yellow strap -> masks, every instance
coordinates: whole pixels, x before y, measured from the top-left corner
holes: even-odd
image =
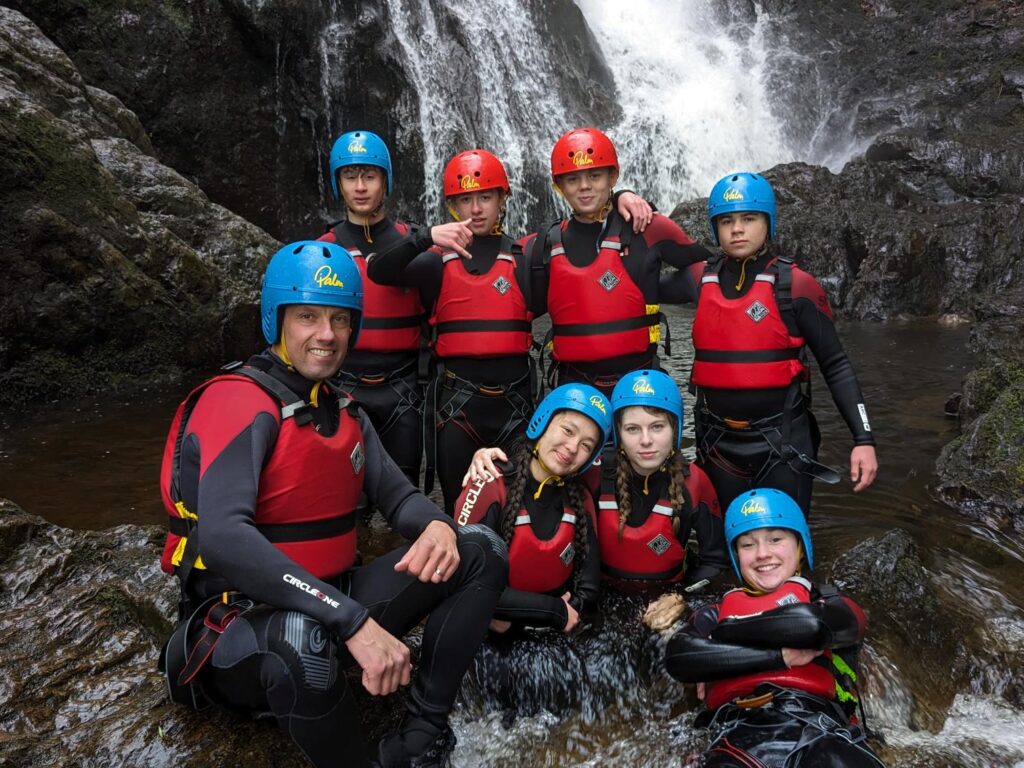
[[[182,561],[187,543],[187,537],[182,537],[177,544],[171,559],[172,566],[180,566]],[[204,569],[206,568],[202,560],[201,556],[198,556],[193,567],[200,569]]]
[[[175,504],[175,507],[178,512],[180,517],[184,519],[190,519],[198,521],[198,516],[188,510],[185,506],[183,501],[180,501]]]
[[[651,344],[658,344],[661,340],[661,325],[659,322],[658,324],[649,326],[649,339]],[[645,311],[647,315],[657,315],[660,311],[660,304],[649,304],[645,306]]]

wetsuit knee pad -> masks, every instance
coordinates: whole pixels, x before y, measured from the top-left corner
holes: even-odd
[[[466,567],[478,578],[499,591],[504,589],[507,584],[508,568],[508,549],[506,543],[497,533],[487,526],[478,524],[470,524],[459,528],[457,540],[460,557],[460,567]]]
[[[270,656],[280,660],[279,664],[264,665],[265,672],[277,668],[292,677],[296,686],[312,692],[340,692],[346,684],[340,669],[337,643],[330,631],[314,619],[299,612],[279,610],[263,606],[254,609],[231,624],[216,647],[211,662],[215,668],[225,669],[233,667],[254,656]]]

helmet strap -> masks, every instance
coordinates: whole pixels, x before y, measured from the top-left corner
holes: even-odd
[[[565,482],[564,479],[551,471],[540,457],[535,444],[532,451],[532,458],[537,461],[541,468],[548,475],[540,483],[537,490],[533,495],[533,499],[538,500],[542,493],[544,486],[549,482],[556,486],[564,486]]]
[[[290,371],[294,371],[295,370],[288,353],[286,345],[283,338],[272,346],[272,351],[277,355]]]

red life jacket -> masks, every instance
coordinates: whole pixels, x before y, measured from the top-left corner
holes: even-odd
[[[808,664],[789,669],[761,672],[707,683],[705,704],[712,710],[734,699],[749,696],[761,683],[772,683],[781,687],[797,689],[825,699],[835,700],[836,696],[836,679],[831,670],[831,650],[826,650],[822,656]],[[804,579],[795,576],[769,594],[754,595],[742,589],[735,589],[725,594],[719,608],[719,622],[731,617],[750,616],[788,604],[799,602],[809,603],[811,584]]]
[[[360,272],[363,282],[364,295],[362,324],[358,339],[354,349],[358,351],[387,352],[418,351],[425,314],[418,291],[413,288],[382,285],[371,280],[367,275],[366,257],[345,230],[343,222],[332,229],[335,240],[351,254]],[[396,230],[404,236],[408,228],[405,224],[395,223]]]
[[[598,502],[597,534],[600,548],[602,576],[613,579],[676,582],[683,578],[686,554],[685,542],[680,542],[673,527],[675,513],[670,500],[663,498],[656,502],[644,523],[637,527],[625,525],[619,538],[619,509],[613,481],[609,478],[602,485],[602,492]],[[687,505],[692,495],[687,491]]]
[[[168,573],[184,569],[184,579],[192,568],[205,569],[199,554],[187,544],[202,511],[186,509],[180,484],[181,445],[190,415],[203,392],[214,382],[240,382],[246,386],[260,386],[280,408],[279,419],[280,430],[271,457],[261,472],[254,521],[258,530],[279,550],[319,579],[329,579],[351,568],[356,558],[355,510],[365,478],[363,438],[357,418],[349,411],[350,400],[339,399],[340,423],[335,435],[325,438],[316,431],[306,410],[308,404],[266,373],[254,368],[244,367],[231,374],[218,376],[197,387],[180,405],[171,424],[161,467],[161,493],[169,518],[169,527],[160,567]]]
[[[433,348],[437,357],[496,357],[528,354],[533,342],[531,322],[533,317],[515,274],[516,262],[511,252],[512,241],[503,234],[496,262],[486,274],[476,275],[467,271],[459,254],[450,251],[441,253],[443,268],[441,289],[430,322],[434,330]]]
[[[807,380],[808,372],[800,356],[805,343],[802,337],[791,336],[781,312],[791,304],[791,264],[774,259],[756,278],[754,284],[745,296],[733,299],[725,298],[719,285],[719,272],[725,259],[712,259],[706,264],[701,280],[699,298],[692,328],[692,339],[695,352],[691,376],[692,385],[729,389],[756,389],[786,387],[795,381]]]
[[[596,258],[588,266],[581,268],[573,266],[565,252],[561,234],[562,224],[556,224],[549,231],[549,281],[547,304],[552,323],[553,357],[556,361],[573,362],[590,362],[645,352],[660,339],[660,315],[658,305],[647,305],[643,293],[628,273],[623,260],[628,257],[628,248],[624,248],[619,235],[621,221],[616,217],[616,223],[602,239]]]
[[[566,583],[572,575],[575,556],[574,540],[577,520],[576,513],[566,505],[557,531],[550,539],[540,540],[532,530],[530,514],[523,508],[516,518],[512,539],[509,548],[509,587],[527,592],[544,593],[557,589]]]

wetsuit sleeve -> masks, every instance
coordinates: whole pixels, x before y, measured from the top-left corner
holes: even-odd
[[[544,594],[527,592],[510,588],[506,588],[499,600],[494,614],[495,618],[511,622],[518,625],[537,627],[549,627],[559,630],[563,630],[568,620],[568,613],[565,603],[561,598]]]
[[[684,269],[673,270],[662,272],[659,278],[659,288],[658,298],[661,303],[676,304],[696,303],[698,298],[700,281],[704,266],[704,262],[698,262]]]
[[[408,541],[414,541],[432,521],[440,521],[455,529],[454,521],[444,513],[420,491],[412,485],[383,447],[377,434],[368,417],[362,409],[358,409],[358,416],[364,442],[366,477],[364,481],[364,491],[369,499],[383,515],[389,526]]]
[[[711,635],[713,639],[763,648],[778,648],[824,649],[857,645],[862,641],[865,627],[863,614],[853,601],[838,596],[807,603],[798,603],[782,606],[754,616],[726,619],[715,628]]]
[[[200,452],[198,496],[200,554],[206,567],[253,600],[310,616],[333,630],[344,640],[358,630],[368,616],[367,610],[334,587],[316,578],[289,558],[262,535],[254,524],[260,475],[274,448],[279,430],[277,418],[278,406],[254,384],[246,382],[220,382],[211,385],[197,403],[186,430],[187,450]],[[294,586],[296,581],[309,586],[310,591]]]
[[[386,247],[370,255],[367,261],[367,273],[370,279],[380,284],[387,285],[419,288],[423,294],[435,297],[439,294],[443,267],[439,254],[430,250],[433,244],[430,234],[430,228],[417,225],[410,225],[407,233]]]
[[[763,649],[718,641],[709,637],[718,621],[718,605],[699,608],[678,632],[670,639],[666,649],[665,663],[666,669],[676,680],[686,683],[707,682],[761,672],[786,668],[780,650],[775,649]]]
[[[642,234],[642,238],[646,243],[649,251],[654,252],[662,262],[682,271],[693,264],[707,260],[712,255],[704,246],[692,240],[673,220],[657,213]]]
[[[724,533],[723,517],[716,491],[707,475],[694,465],[690,471],[695,478],[693,500],[695,505],[693,525],[698,545],[698,567],[692,571],[688,568],[684,583],[688,586],[705,579],[712,579],[720,573],[730,568]]]
[[[592,510],[588,510],[586,519],[587,529],[587,557],[582,567],[582,572],[575,593],[570,596],[570,604],[582,615],[589,615],[597,611],[599,593],[600,577],[600,553],[598,541],[591,517]]]
[[[864,398],[852,366],[836,332],[831,313],[824,291],[814,278],[801,270],[793,268],[793,310],[798,332],[803,338],[817,361],[836,406],[849,428],[855,445],[874,445],[875,441],[870,430]]]
[[[535,233],[522,238],[518,243],[522,247],[524,268],[526,275],[525,280],[529,281],[530,310],[535,318],[547,313],[547,306],[548,272],[543,251],[544,233]]]

